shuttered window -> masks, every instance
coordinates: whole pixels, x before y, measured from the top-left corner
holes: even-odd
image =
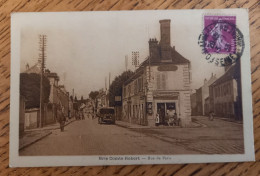
[[[157,89],[165,90],[166,88],[166,84],[167,80],[166,77],[166,73],[157,73],[156,79],[157,85]]]

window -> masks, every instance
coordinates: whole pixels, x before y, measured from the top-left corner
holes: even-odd
[[[124,87],[123,92],[123,96],[126,97],[126,87]]]
[[[167,82],[166,77],[166,73],[157,73],[156,79],[157,85],[157,89],[166,89],[166,80]]]
[[[163,72],[162,77],[162,89],[166,89],[166,76]]]
[[[136,79],[134,82],[134,93],[137,94],[138,90],[137,92],[138,89],[137,84],[138,86],[137,81]]]
[[[156,80],[157,84],[157,89],[161,89],[160,78],[160,74],[157,74]]]
[[[130,97],[131,93],[131,85],[128,85],[128,94]]]
[[[141,92],[143,88],[143,81],[142,77],[138,79],[138,91]]]

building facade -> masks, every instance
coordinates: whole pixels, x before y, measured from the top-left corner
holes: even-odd
[[[236,63],[229,67],[223,75],[213,83],[210,86],[210,94],[209,98],[210,106],[210,110],[214,112],[217,116],[235,119],[236,120],[241,121],[243,120],[242,113],[243,115],[242,108],[242,99],[241,95],[242,93],[241,84],[240,63],[239,59]]]
[[[217,79],[216,74],[215,76],[212,72],[211,76],[208,81],[205,77],[203,85],[200,88],[196,89],[196,98],[193,98],[191,99],[193,106],[195,103],[196,107],[193,107],[192,115],[208,115],[209,111],[209,109],[204,108],[208,105],[206,105],[206,100],[209,96],[209,87],[212,83],[216,81]],[[192,102],[195,101],[196,101],[196,103]]]
[[[154,126],[156,118],[159,117],[161,124],[166,124],[168,120],[167,117],[167,113],[170,108],[174,110],[177,115],[177,117],[181,119],[181,126],[189,126],[191,121],[191,111],[190,96],[191,92],[190,85],[191,80],[190,71],[190,62],[177,52],[174,47],[171,47],[170,36],[170,20],[160,20],[161,39],[158,43],[157,39],[149,39],[149,55],[136,71],[134,75],[128,80],[127,80],[123,86],[122,111],[123,119],[132,123],[135,123],[143,125]]]
[[[48,78],[48,79],[50,83],[50,89],[49,102],[44,104],[44,112],[41,120],[43,125],[45,125],[57,122],[57,106],[61,104],[64,107],[65,111],[65,116],[67,117],[69,113],[69,94],[66,90],[64,86],[65,85],[59,85],[59,77],[57,73],[51,72],[47,69],[45,69],[44,72],[44,77]],[[38,109],[37,112],[35,109],[31,110],[32,109],[26,109],[25,114],[25,127],[28,128],[34,128],[39,127],[39,120],[40,122]],[[27,64],[24,73],[28,73],[28,74],[32,73],[41,74],[41,65],[39,61],[36,64],[31,67]]]

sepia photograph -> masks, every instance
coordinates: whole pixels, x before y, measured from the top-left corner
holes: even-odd
[[[170,163],[229,161],[254,160],[253,147],[250,60],[247,11],[244,9],[223,10],[131,11],[112,12],[16,13],[12,15],[12,40],[11,123],[11,155],[16,166],[35,166],[68,165],[72,163],[69,158],[78,157],[86,157],[82,164],[88,165]],[[47,158],[56,158],[56,164],[46,164]],[[37,157],[45,157],[37,164],[32,164]],[[58,158],[67,157],[66,161],[59,163]],[[19,164],[24,159],[25,163]]]

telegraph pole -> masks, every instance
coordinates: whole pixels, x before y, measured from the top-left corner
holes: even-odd
[[[43,111],[44,107],[43,96],[43,79],[45,67],[46,55],[46,45],[47,39],[46,35],[39,35],[39,50],[40,50],[38,62],[41,64],[41,71],[40,88],[40,121],[39,123],[41,129],[43,125]]]
[[[128,62],[128,55],[125,55],[125,66],[127,72]]]

